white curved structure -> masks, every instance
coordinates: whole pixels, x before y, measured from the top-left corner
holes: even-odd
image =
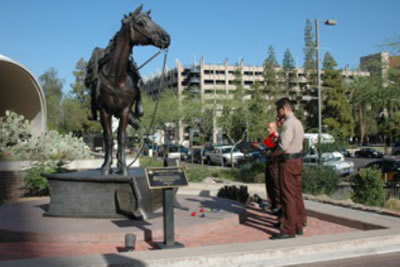
[[[30,121],[35,133],[39,134],[46,130],[47,124],[47,112],[45,96],[43,91],[38,81],[32,73],[25,67],[19,63],[0,54],[0,116],[4,116],[6,110],[11,110],[19,114],[23,115]]]

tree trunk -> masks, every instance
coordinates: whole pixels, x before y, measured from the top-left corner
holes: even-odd
[[[360,144],[362,145],[364,142],[366,131],[366,126],[363,111],[364,111],[363,106],[361,103],[359,107],[359,112],[360,128]]]

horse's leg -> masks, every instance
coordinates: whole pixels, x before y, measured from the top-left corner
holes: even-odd
[[[128,174],[128,169],[126,163],[126,155],[125,151],[126,143],[126,128],[128,123],[130,107],[126,107],[123,111],[120,117],[120,119],[118,131],[118,152],[117,150],[118,168],[117,173],[127,176]]]
[[[103,128],[103,137],[105,148],[105,153],[104,162],[102,166],[102,171],[104,175],[106,175],[110,174],[112,162],[112,127],[111,120],[112,116],[105,111],[105,109],[100,109],[100,114],[101,124]]]
[[[144,112],[144,111],[141,99],[141,89],[138,84],[137,88],[136,86],[137,94],[135,100],[135,117],[137,117],[138,118],[143,116]]]
[[[140,120],[138,120],[132,112],[129,112],[128,124],[136,130],[138,130],[140,127]]]
[[[97,121],[97,89],[98,91],[97,85],[93,88],[91,88],[91,93],[90,91],[91,97],[91,115],[89,115],[88,119],[91,120]]]

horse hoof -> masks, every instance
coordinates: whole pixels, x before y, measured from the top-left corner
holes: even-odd
[[[105,175],[109,175],[111,173],[111,169],[109,168],[103,168],[102,170],[102,174]]]
[[[143,116],[144,114],[144,110],[142,105],[140,104],[141,105],[137,105],[135,109],[135,117],[136,117],[138,118]]]
[[[138,130],[140,128],[140,124],[138,120],[134,119],[132,119],[130,118],[128,122],[130,126],[136,130]]]

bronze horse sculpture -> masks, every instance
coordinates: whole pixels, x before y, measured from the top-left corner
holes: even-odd
[[[142,14],[142,5],[133,12],[127,15],[123,18],[121,28],[111,40],[106,49],[95,48],[93,52],[87,68],[87,75],[85,79],[85,84],[87,88],[91,89],[91,102],[93,119],[97,119],[97,110],[99,111],[101,124],[103,129],[103,138],[105,150],[104,162],[102,166],[102,171],[103,175],[107,175],[111,173],[112,157],[112,126],[111,122],[112,116],[119,117],[118,135],[117,168],[116,174],[128,175],[125,150],[126,142],[126,127],[129,124],[138,129],[137,118],[143,114],[143,110],[141,106],[140,93],[140,85],[141,79],[136,66],[130,56],[133,47],[139,45],[151,45],[163,49],[168,47],[170,43],[170,35],[150,19],[150,10]],[[132,107],[135,103],[135,113],[131,112]]]

